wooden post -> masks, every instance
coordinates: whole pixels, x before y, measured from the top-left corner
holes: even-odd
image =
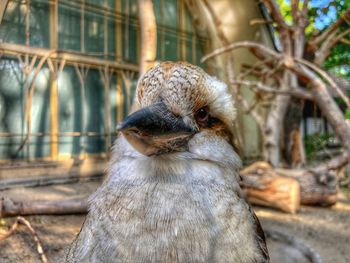
[[[119,122],[123,119],[124,115],[123,106],[123,102],[124,98],[123,93],[123,85],[122,74],[120,73],[118,73],[117,78],[117,88],[116,86],[117,92],[117,97],[116,95],[117,103],[117,122]]]
[[[164,26],[160,26],[160,46],[160,59],[163,60],[165,59],[165,31]],[[164,25],[164,9],[165,3],[164,5],[164,0],[159,0],[160,10],[160,24],[163,25]]]
[[[179,38],[180,36],[181,52],[181,59],[185,61],[186,59],[186,36],[185,32],[186,30],[185,9],[185,5],[184,0],[180,0],[179,3],[180,10],[179,14],[180,28],[180,33]]]
[[[52,160],[58,160],[58,135],[59,131],[58,108],[58,91],[57,78],[58,76],[57,67],[53,69],[51,67],[50,80],[50,156]],[[50,6],[50,49],[58,49],[57,36],[57,26],[58,20],[57,14],[58,11],[57,0],[55,0]]]
[[[141,55],[139,65],[140,71],[139,69],[140,76],[146,72],[150,68],[154,65],[156,57],[157,49],[157,31],[156,20],[154,12],[153,4],[152,0],[138,0],[139,17],[141,32]]]
[[[58,117],[58,100],[57,79],[56,74],[52,73],[50,75],[50,147],[50,156],[52,160],[57,160],[58,158],[58,134],[59,130]]]
[[[50,25],[50,48],[53,49],[57,49],[58,45],[57,40],[57,33],[58,15],[58,5],[57,0],[53,0],[55,1],[50,4],[50,21],[49,19]]]
[[[122,25],[118,15],[117,21],[116,19],[115,36],[116,34],[115,40],[116,60],[117,62],[121,62],[122,60]],[[122,12],[122,1],[118,0],[115,0],[115,4],[116,12],[119,16]]]

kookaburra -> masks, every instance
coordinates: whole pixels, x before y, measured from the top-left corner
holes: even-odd
[[[208,263],[221,262],[269,262],[264,236],[257,218],[241,195],[239,170],[241,162],[232,144],[232,127],[235,120],[236,111],[232,99],[225,84],[206,73],[198,67],[184,62],[163,62],[144,74],[139,81],[136,91],[140,109],[127,117],[117,127],[120,134],[114,145],[107,177],[102,185],[91,198],[89,212],[80,232],[76,239],[70,247],[66,258],[66,262],[153,262],[166,263],[181,262],[185,263],[198,262]]]

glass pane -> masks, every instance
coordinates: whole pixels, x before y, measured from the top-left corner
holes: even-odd
[[[137,0],[123,0],[122,3],[122,13],[129,15],[133,17],[137,17],[138,15],[138,7]]]
[[[197,42],[196,49],[196,60],[197,58],[196,64],[205,69],[207,67],[206,64],[201,63],[200,61],[201,59],[205,54],[204,50],[205,46],[205,41],[207,40],[199,38]]]
[[[115,20],[111,18],[109,18],[108,21],[108,30],[107,34],[108,38],[108,59],[112,60],[116,60],[116,41],[115,43],[116,35],[116,31]]]
[[[74,68],[70,66],[66,66],[63,71],[60,75],[58,79],[58,91],[59,113],[59,129],[60,133],[69,132],[84,132],[83,126],[83,122],[84,116],[83,116],[81,96],[83,92],[83,88],[80,84],[79,79]],[[59,153],[70,153],[73,155],[77,155],[81,152],[82,144],[82,136],[59,136]]]
[[[48,67],[44,66],[40,71],[34,81],[35,85],[35,89],[34,94],[32,99],[31,118],[31,133],[44,133],[44,136],[30,136],[30,150],[29,155],[32,157],[42,157],[49,156],[50,152],[50,137],[48,134],[50,131],[50,71]],[[30,83],[33,81],[34,73],[33,71],[29,78]]]
[[[103,16],[99,15],[88,12],[85,15],[85,48],[86,52],[100,53],[104,53],[104,21]]]
[[[86,0],[86,4],[88,5],[92,5],[98,7],[102,7],[108,9],[114,10],[115,6],[115,0]]]
[[[176,34],[166,32],[165,35],[165,41],[164,45],[165,55],[165,60],[172,60],[174,61],[178,59],[177,54],[177,43],[178,39],[176,35]]]
[[[31,1],[30,25],[30,45],[33,46],[45,47],[49,47],[50,43],[49,41],[50,37],[49,28],[50,24],[49,23],[50,9],[49,4],[46,0],[45,2],[41,1]]]
[[[178,24],[177,17],[178,19],[178,9],[177,0],[172,0],[170,1],[164,1],[163,6],[163,19],[162,24],[169,27],[176,28],[177,28]]]
[[[26,19],[27,7],[24,2],[19,3],[10,1],[8,4],[1,23],[0,28],[0,38],[1,42],[7,42],[12,43],[25,44],[25,23]]]
[[[24,88],[24,79],[17,60],[3,57],[0,62],[0,133],[13,133],[14,136],[8,136],[0,137],[0,159],[9,159],[15,157],[14,155],[24,137],[23,133],[24,129],[25,106],[23,100],[25,91]],[[23,157],[23,152],[20,152],[17,157]]]
[[[59,4],[58,13],[58,45],[60,49],[67,49],[79,51],[81,50],[81,46],[80,39],[81,41],[80,18],[80,10],[75,9]]]
[[[192,22],[192,18],[188,10],[187,9],[186,7],[185,9],[185,31],[189,33],[194,33],[194,30]]]
[[[186,61],[187,61],[191,63],[195,63],[195,61],[193,61],[193,52],[194,52],[192,48],[193,45],[192,44],[194,40],[194,38],[190,36],[187,36],[185,41],[186,49]]]
[[[128,63],[137,63],[138,58],[137,41],[137,31],[135,25],[129,24],[125,24],[124,23],[122,32],[123,38],[123,60]]]
[[[86,105],[87,105],[85,114],[86,114],[86,127],[87,132],[93,132],[95,136],[89,136],[86,141],[88,142],[85,146],[87,153],[94,153],[103,152],[105,149],[105,138],[104,134],[105,130],[105,116],[104,112],[103,89],[103,84],[101,80],[99,72],[96,70],[90,70],[87,76],[86,83],[86,89],[85,93],[86,97]]]
[[[163,60],[162,53],[162,51],[164,40],[162,39],[163,35],[160,31],[161,30],[157,30],[157,52],[156,59],[159,60]]]

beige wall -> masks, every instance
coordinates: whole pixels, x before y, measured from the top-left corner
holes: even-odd
[[[271,38],[265,25],[250,25],[251,20],[256,19],[262,19],[257,0],[215,0],[213,1],[207,1],[211,7],[215,15],[220,21],[220,26],[225,36],[230,43],[247,40],[260,42],[272,46]],[[243,153],[246,159],[252,159],[258,158],[261,154],[261,137],[260,132],[255,122],[252,118],[241,111],[239,105],[237,105],[240,113],[237,124],[242,143]],[[203,34],[209,34],[212,44],[211,49],[219,48],[225,45],[218,36],[216,22],[210,19],[211,15],[207,8],[203,3],[203,0],[188,0],[187,2],[195,19],[199,32]],[[242,64],[250,64],[255,62],[256,58],[244,49],[240,49],[231,53],[234,59],[234,72],[238,72]],[[226,60],[230,57],[225,54],[210,62],[211,67],[214,67],[218,77],[225,80],[225,70]],[[252,94],[247,88],[242,91],[246,98],[250,98]]]

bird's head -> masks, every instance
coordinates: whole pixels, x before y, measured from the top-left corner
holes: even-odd
[[[159,155],[174,152],[182,152],[187,150],[191,141],[200,134],[205,134],[207,139],[216,137],[231,144],[232,126],[236,115],[236,111],[231,96],[228,91],[226,85],[222,82],[204,72],[201,68],[184,62],[164,62],[151,69],[140,78],[136,91],[140,109],[127,117],[118,125],[118,129],[132,146],[139,152],[146,156]]]

